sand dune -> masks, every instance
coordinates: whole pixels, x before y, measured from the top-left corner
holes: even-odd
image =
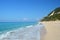
[[[42,38],[45,40],[60,40],[60,21],[51,21],[47,22],[42,22],[45,26],[47,33],[46,32],[45,37]]]

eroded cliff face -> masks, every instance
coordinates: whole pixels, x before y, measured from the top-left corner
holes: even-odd
[[[59,7],[55,9],[45,17],[40,21],[53,21],[60,20],[60,7]]]

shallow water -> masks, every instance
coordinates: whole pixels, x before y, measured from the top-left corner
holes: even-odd
[[[44,27],[42,24],[34,23],[28,23],[30,24],[26,23],[25,22],[25,26],[21,26],[21,23],[20,25],[19,23],[20,27],[19,27],[16,29],[9,31],[8,31],[5,33],[0,35],[0,40],[40,40],[40,29]],[[23,24],[22,23],[22,25],[23,25]],[[28,25],[27,26],[27,24],[28,24]]]
[[[9,31],[15,29],[22,27],[28,26],[29,25],[33,25],[37,23],[35,22],[0,22],[0,33],[5,31]]]

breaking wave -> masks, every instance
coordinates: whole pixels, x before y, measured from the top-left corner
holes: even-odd
[[[1,35],[0,36],[0,40],[40,40],[40,31],[42,27],[43,29],[44,25],[42,23],[38,23],[38,24],[28,26],[19,28],[19,29],[14,30],[10,31],[7,32]]]

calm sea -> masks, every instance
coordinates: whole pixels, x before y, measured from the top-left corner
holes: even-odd
[[[0,34],[4,33],[5,32],[17,29],[22,27],[26,27],[27,26],[36,24],[36,22],[0,22]]]

